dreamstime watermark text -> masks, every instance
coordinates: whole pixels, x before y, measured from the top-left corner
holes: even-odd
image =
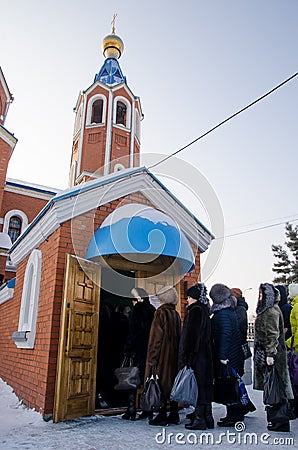
[[[156,434],[155,439],[156,443],[160,445],[205,445],[219,445],[224,444],[241,446],[239,445],[274,445],[293,446],[295,445],[294,438],[288,437],[273,437],[268,433],[244,432],[245,426],[243,422],[238,422],[237,424],[243,424],[243,426],[238,425],[238,432],[235,426],[235,431],[229,430],[217,434],[210,432],[190,432],[186,433],[180,432],[170,432],[164,427],[161,432]]]

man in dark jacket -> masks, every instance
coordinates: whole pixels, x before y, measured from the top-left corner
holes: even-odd
[[[288,301],[287,294],[285,286],[281,285],[276,285],[278,286],[275,286],[278,290],[280,294],[279,308],[280,308],[282,313],[284,322],[285,340],[289,339],[292,335],[290,319],[291,312],[292,310],[292,306]]]
[[[135,297],[132,299],[133,307],[129,322],[128,336],[125,347],[125,355],[133,359],[133,363],[139,368],[140,377],[142,385],[144,379],[146,363],[147,352],[150,330],[155,311],[154,306],[150,303],[148,294],[143,288],[133,288],[131,294]],[[123,419],[128,420],[136,420],[136,403],[137,389],[128,392],[128,404],[127,411],[122,416]],[[143,413],[137,418],[148,418],[148,413]]]

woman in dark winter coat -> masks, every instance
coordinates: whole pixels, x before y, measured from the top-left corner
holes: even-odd
[[[276,285],[278,286],[275,286],[278,290],[280,294],[280,300],[278,305],[281,311],[283,316],[284,324],[285,340],[289,339],[291,337],[292,333],[291,328],[290,317],[292,309],[292,305],[289,303],[285,286],[281,285]]]
[[[237,317],[235,312],[236,300],[232,295],[230,289],[226,286],[222,284],[215,284],[210,291],[210,296],[213,301],[211,309],[213,316],[211,320],[213,344],[213,355],[215,378],[220,378],[223,369],[228,363],[241,377],[244,372],[244,360]],[[243,421],[244,417],[243,407],[239,404],[233,404],[227,404],[227,415],[217,423],[220,426],[234,426],[237,421]]]
[[[170,423],[179,424],[178,403],[170,401],[170,414],[167,416],[166,404],[169,399],[173,383],[177,374],[178,368],[178,355],[181,327],[181,322],[180,317],[174,306],[178,303],[178,295],[176,289],[170,286],[166,286],[157,293],[161,305],[155,312],[150,332],[148,347],[146,367],[146,376],[150,375],[153,366],[159,377],[159,381],[162,393],[162,399],[164,402],[164,407],[160,409],[157,415],[154,419],[149,420],[149,425],[159,425],[164,426]]]
[[[133,363],[139,368],[141,383],[143,383],[145,371],[149,334],[155,311],[154,306],[150,304],[148,293],[143,288],[134,288],[131,292],[134,297],[132,300],[133,306],[130,318],[127,341],[125,347],[125,355],[133,359]],[[127,411],[122,416],[123,419],[136,420],[136,399],[137,389],[128,392],[128,404]],[[139,418],[144,418],[148,417],[148,414],[144,413],[143,412]]]
[[[211,335],[211,324],[209,314],[209,303],[207,297],[207,291],[204,283],[198,283],[187,290],[187,314],[184,320],[180,343],[179,360],[179,368],[189,365],[194,371],[198,386],[198,399],[194,414],[190,423],[185,425],[185,428],[192,430],[204,430],[207,428],[214,428],[214,420],[212,416],[213,384],[213,369],[212,358]]]
[[[266,367],[274,365],[279,376],[288,401],[294,398],[290,381],[287,363],[287,353],[284,334],[284,326],[282,314],[278,304],[280,297],[279,291],[273,285],[268,283],[260,284],[258,301],[256,311],[254,346],[255,359],[254,370],[254,389],[259,390],[264,390],[264,378]],[[270,409],[267,409],[268,430],[273,431],[290,431],[289,420],[285,419],[282,423],[273,423],[270,419]],[[264,351],[264,356],[266,360],[265,364],[261,364],[261,359],[257,355]]]

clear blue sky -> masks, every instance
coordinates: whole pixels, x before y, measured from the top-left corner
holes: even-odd
[[[73,110],[79,91],[88,88],[102,65],[101,42],[103,37],[110,32],[112,15],[118,13],[116,31],[124,41],[125,48],[120,64],[132,91],[140,97],[145,117],[142,126],[142,153],[168,154],[178,149],[297,71],[298,0],[188,0],[184,1],[154,0],[147,2],[138,0],[99,1],[11,0],[1,5],[1,37],[0,64],[15,100],[10,108],[6,126],[19,140],[9,167],[9,177],[60,188],[67,187],[74,117]],[[225,234],[229,235],[252,228],[282,221],[284,217],[298,217],[296,178],[298,163],[297,143],[298,139],[297,78],[268,98],[181,153],[179,157],[193,166],[205,176],[217,194],[225,217]],[[209,290],[214,282],[223,282],[231,287],[252,288],[246,295],[253,313],[259,283],[272,280],[272,258],[271,243],[284,243],[284,225],[226,239],[223,254],[213,274],[206,282]],[[208,217],[186,189],[173,185],[176,194],[209,227]]]

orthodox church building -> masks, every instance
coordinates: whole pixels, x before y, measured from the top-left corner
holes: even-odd
[[[177,309],[183,319],[186,289],[200,277],[200,256],[209,246],[213,236],[199,220],[145,167],[140,166],[140,132],[143,115],[140,98],[134,95],[120,67],[119,60],[123,52],[123,41],[113,32],[103,39],[104,62],[92,84],[79,94],[75,108],[75,119],[68,188],[60,192],[44,187],[6,179],[7,165],[18,140],[3,126],[12,97],[2,72],[0,72],[0,226],[1,262],[0,271],[5,281],[0,288],[0,377],[10,385],[16,394],[27,406],[40,412],[45,419],[51,418],[57,422],[81,416],[121,410],[127,403],[123,393],[114,390],[114,371],[122,362],[127,326],[127,312],[131,307],[131,290],[137,286],[146,289],[153,303],[157,292],[164,285],[176,286],[179,297]]]

